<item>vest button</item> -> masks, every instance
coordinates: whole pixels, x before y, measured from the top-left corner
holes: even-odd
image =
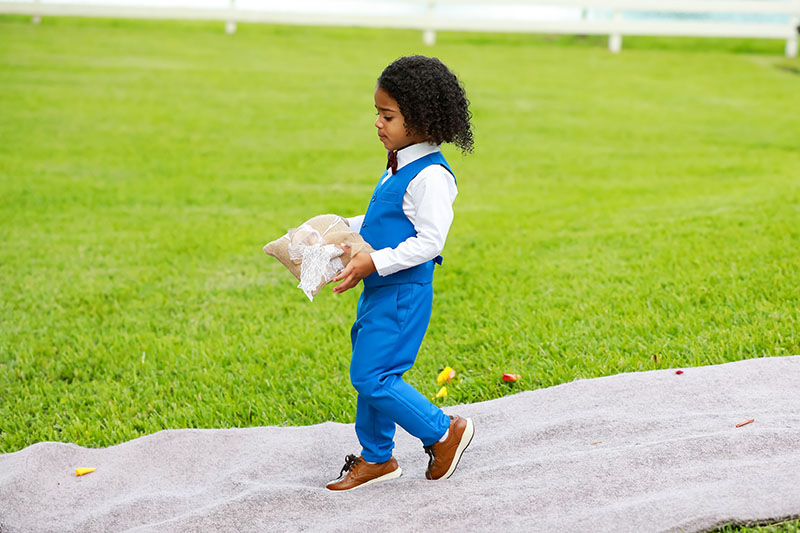
[[[375,202],[375,197],[372,197],[371,200],[371,202]]]

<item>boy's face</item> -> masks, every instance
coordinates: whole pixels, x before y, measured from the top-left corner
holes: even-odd
[[[378,116],[375,122],[379,138],[387,150],[398,150],[425,140],[424,136],[416,134],[410,134],[406,131],[405,120],[395,99],[390,96],[385,90],[379,87],[375,90],[374,98]]]

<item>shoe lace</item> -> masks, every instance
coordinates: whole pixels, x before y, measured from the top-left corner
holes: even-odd
[[[433,445],[429,445],[431,446],[423,446],[425,453],[429,456],[428,469],[431,469],[435,460],[434,452],[433,449]]]
[[[356,456],[352,454],[350,454],[345,457],[345,463],[339,474],[340,478],[346,472],[350,472],[357,464],[361,462],[361,458]]]

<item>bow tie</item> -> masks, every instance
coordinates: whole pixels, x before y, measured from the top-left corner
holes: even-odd
[[[393,174],[397,173],[397,151],[390,150],[387,154],[387,159],[388,157],[386,169],[391,168]]]

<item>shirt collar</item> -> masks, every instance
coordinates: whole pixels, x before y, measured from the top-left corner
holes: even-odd
[[[436,152],[440,152],[440,146],[441,145],[427,142],[423,142],[414,144],[397,151],[397,165],[398,171],[406,165],[423,157]]]

